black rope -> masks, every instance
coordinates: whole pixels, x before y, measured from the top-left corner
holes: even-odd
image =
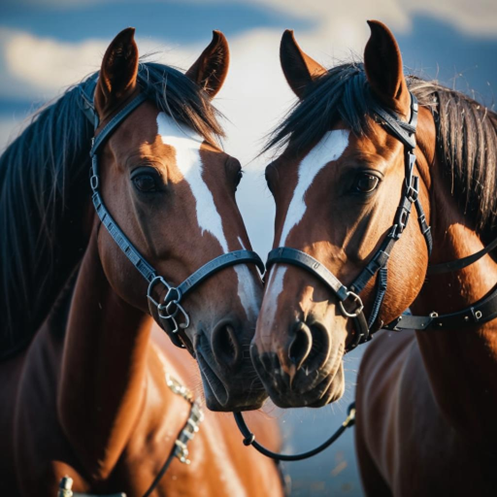
[[[247,446],[251,445],[258,451],[269,458],[280,461],[296,461],[309,458],[323,451],[331,445],[345,432],[347,428],[352,427],[355,423],[355,401],[349,405],[347,412],[348,415],[346,419],[333,435],[320,445],[312,450],[302,453],[293,455],[276,453],[271,451],[260,444],[255,439],[255,435],[251,432],[246,423],[241,412],[235,412],[234,415],[237,425],[244,437],[243,444]]]

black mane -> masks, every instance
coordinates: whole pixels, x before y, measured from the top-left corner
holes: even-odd
[[[446,172],[452,193],[486,244],[497,236],[497,114],[464,94],[440,85],[433,81],[426,81],[410,75],[406,80],[410,90],[417,98],[420,105],[431,109],[436,126],[438,158]],[[286,146],[289,153],[306,150],[317,144],[327,131],[340,120],[358,136],[370,134],[374,131],[371,125],[376,116],[370,110],[375,103],[362,63],[348,63],[332,68],[312,85],[303,99],[294,106],[281,124],[273,132],[264,150]]]
[[[85,209],[89,205],[90,193],[88,182],[90,140],[94,129],[81,110],[80,87],[83,83],[67,90],[61,98],[35,114],[27,127],[4,152],[0,159],[0,360],[29,341],[48,314],[63,286],[80,261],[87,243],[82,226]],[[140,64],[139,73],[140,88],[156,106],[177,121],[191,128],[210,143],[216,144],[223,131],[217,119],[218,115],[207,94],[181,72],[165,65],[149,62]]]

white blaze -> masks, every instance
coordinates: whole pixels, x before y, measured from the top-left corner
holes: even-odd
[[[298,174],[298,181],[291,201],[289,205],[278,246],[283,246],[291,230],[300,222],[304,215],[306,210],[306,205],[304,199],[305,194],[313,182],[316,176],[323,168],[328,163],[336,160],[342,155],[348,144],[349,136],[349,130],[340,130],[328,131],[320,141],[300,163]]]
[[[280,295],[283,291],[283,282],[287,267],[275,266],[271,271],[268,283],[267,284],[267,288],[263,302],[263,307],[261,310],[261,314],[264,318],[263,329],[270,331],[275,324],[275,319],[277,308],[277,301]]]
[[[203,166],[201,158],[200,151],[203,139],[192,130],[175,122],[172,118],[162,111],[157,118],[158,132],[164,144],[171,146],[175,149],[177,167],[190,187],[196,202],[196,211],[198,223],[202,233],[207,230],[219,241],[224,253],[229,252],[228,243],[223,228],[221,216],[217,210],[212,194],[202,177]],[[258,301],[256,297],[256,289],[254,279],[246,266],[237,265],[234,266],[238,279],[238,294],[248,319],[258,314]]]
[[[158,132],[162,139],[163,143],[174,148],[176,153],[176,165],[189,185],[196,201],[196,208],[198,223],[202,232],[207,231],[217,239],[225,253],[229,251],[227,241],[223,230],[221,218],[216,208],[212,194],[202,177],[203,165],[201,160],[200,151],[203,139],[193,131],[186,127],[178,124],[169,116],[162,111],[157,118]]]

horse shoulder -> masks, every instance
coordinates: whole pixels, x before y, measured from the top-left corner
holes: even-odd
[[[398,398],[402,380],[402,374],[412,348],[415,344],[414,333],[405,333],[401,335],[386,331],[379,331],[365,351],[359,370],[356,398],[357,413],[356,418],[356,437],[361,440],[360,446],[364,448],[375,461],[382,476],[386,479],[395,472],[395,466],[396,462],[393,457],[396,442],[395,421],[398,415]]]

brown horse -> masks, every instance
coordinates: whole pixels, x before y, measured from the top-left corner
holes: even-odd
[[[266,169],[267,182],[276,202],[275,247],[288,246],[269,255],[272,266],[251,351],[256,368],[273,400],[281,406],[320,406],[339,399],[344,390],[342,358],[345,350],[357,343],[361,328],[360,315],[370,316],[366,332],[396,321],[408,306],[424,319],[404,316],[404,321],[419,322],[426,331],[407,331],[399,335],[382,331],[367,350],[359,373],[357,397],[357,451],[367,495],[496,495],[497,391],[497,327],[495,302],[497,275],[496,261],[483,252],[477,262],[455,272],[438,272],[426,278],[431,242],[428,221],[432,224],[433,249],[429,264],[440,264],[478,252],[497,237],[497,115],[467,97],[434,83],[404,76],[399,48],[392,34],[382,23],[371,21],[371,36],[364,53],[364,64],[345,64],[327,71],[298,47],[291,32],[284,33],[280,58],[287,81],[300,100],[268,145],[287,144],[285,151]],[[388,281],[371,265],[376,261],[388,274]],[[419,216],[407,223],[414,204]],[[372,273],[363,277],[366,266]]]
[[[233,250],[251,247],[234,196],[241,175],[239,162],[219,149],[216,138],[223,133],[210,100],[222,86],[229,65],[228,43],[219,31],[186,75],[170,67],[152,63],[140,64],[132,27],[115,37],[104,56],[93,97],[99,121],[95,143],[108,131],[107,124],[120,121],[98,153],[100,177],[92,182],[94,204],[97,190],[112,217],[101,222],[92,204],[88,182],[89,156],[93,127],[86,116],[91,108],[83,90],[95,87],[94,75],[39,113],[0,159],[1,203],[1,349],[3,358],[0,368],[0,494],[14,496],[56,496],[59,479],[66,473],[75,480],[74,491],[101,493],[124,491],[130,496],[143,496],[175,447],[180,449],[153,495],[281,495],[280,477],[275,464],[252,452],[239,450],[241,440],[231,419],[209,414],[193,439],[203,414],[186,386],[196,387],[196,376],[187,353],[176,348],[148,314],[147,283],[138,270],[148,263],[168,282],[179,283],[208,261]],[[199,361],[207,406],[214,410],[257,408],[266,396],[246,352],[254,331],[262,290],[255,264],[243,264],[214,273],[182,302],[190,323],[182,322],[179,333],[161,320],[166,331],[189,348]],[[127,237],[135,250],[147,262],[131,264],[123,250],[123,237]],[[265,435],[275,444],[274,428]],[[166,314],[171,308],[165,303],[160,309]],[[122,230],[117,244],[114,230]],[[131,102],[140,102],[131,113]]]

